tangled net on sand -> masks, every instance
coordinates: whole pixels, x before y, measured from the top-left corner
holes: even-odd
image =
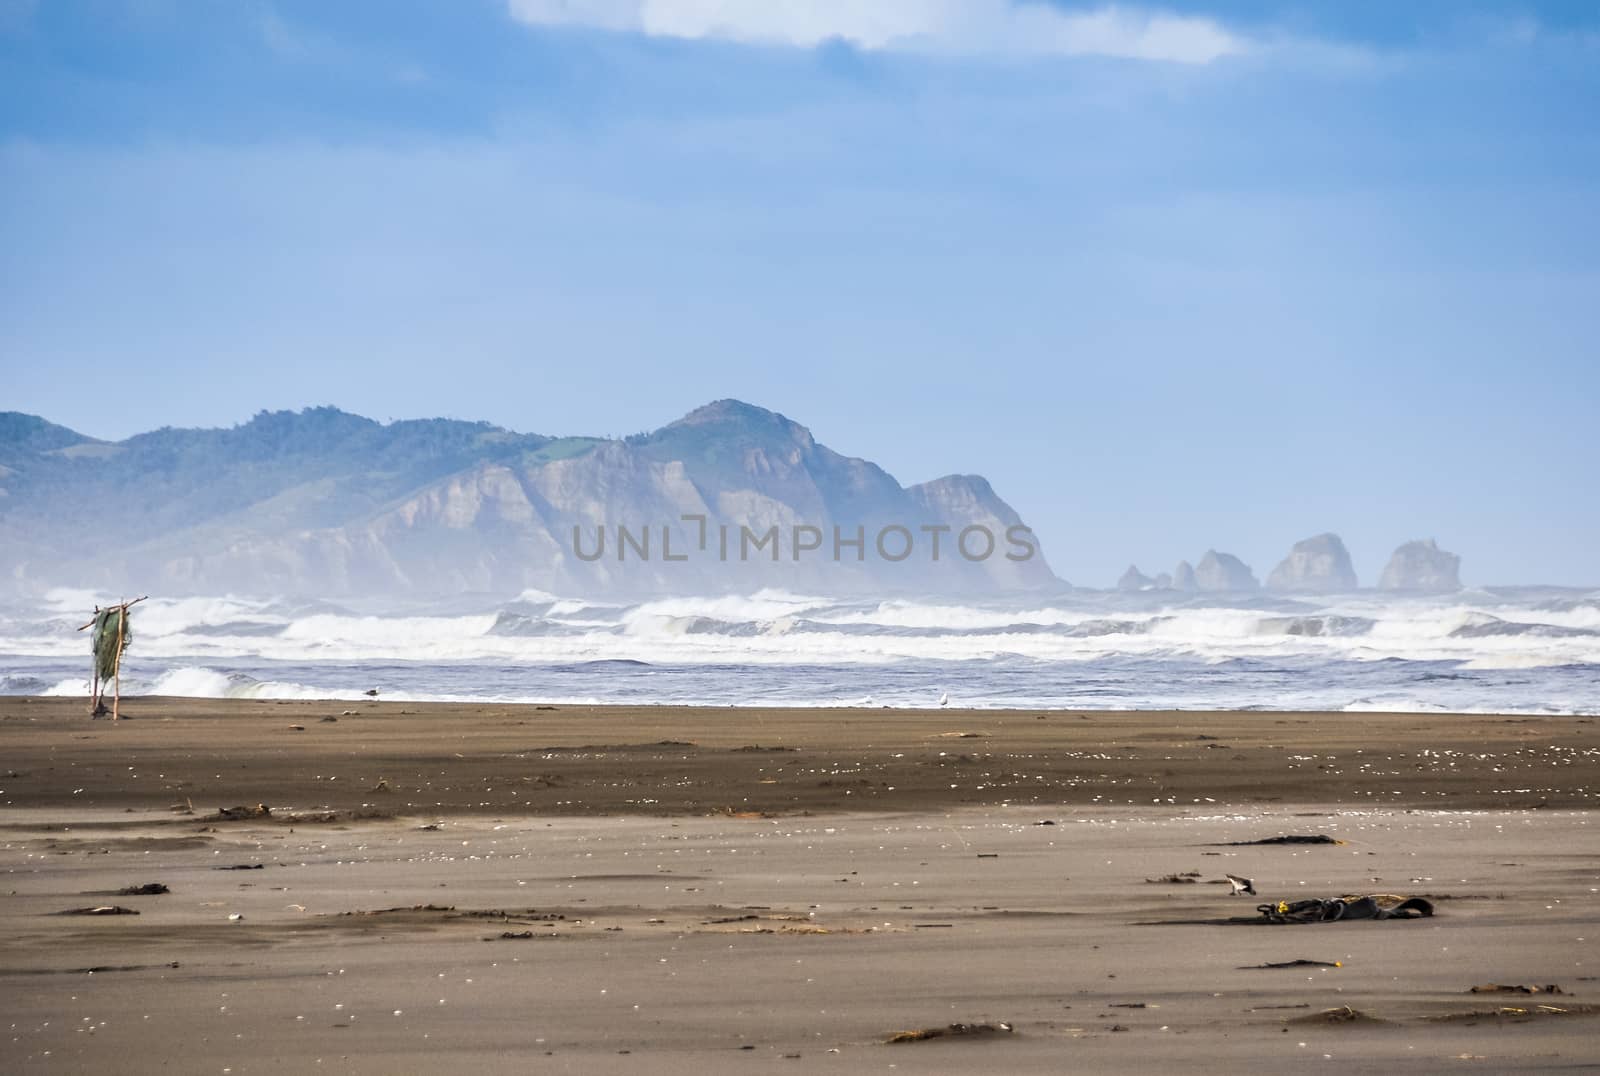
[[[92,649],[94,657],[96,675],[103,680],[110,680],[115,676],[121,657],[132,640],[131,624],[125,607],[117,606],[97,611],[93,620]]]
[[[1371,894],[1367,895],[1348,895],[1334,898],[1271,902],[1256,906],[1266,923],[1275,924],[1323,923],[1336,921],[1406,919],[1430,917],[1434,914],[1433,902],[1421,897],[1409,897],[1393,894]]]

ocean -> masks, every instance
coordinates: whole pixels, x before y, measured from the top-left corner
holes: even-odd
[[[358,700],[371,688],[388,700],[799,706],[1000,707],[1067,709],[1237,709],[1551,714],[1600,713],[1600,590],[1495,586],[1430,597],[1366,592],[1330,597],[1073,592],[1048,597],[995,600],[842,600],[768,590],[748,595],[612,603],[530,592],[511,600],[465,597],[427,607],[344,604],[292,598],[153,598],[133,610],[134,639],[124,663],[123,693],[205,697]],[[87,695],[90,666],[88,633],[75,631],[95,605],[122,597],[56,589],[38,600],[0,605],[0,695]]]

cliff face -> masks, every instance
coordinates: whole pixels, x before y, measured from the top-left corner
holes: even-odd
[[[1260,584],[1247,565],[1231,554],[1208,550],[1194,570],[1195,581],[1198,589],[1204,591],[1246,591],[1258,589]]]
[[[1457,591],[1461,586],[1459,578],[1460,557],[1456,554],[1441,550],[1433,539],[1408,541],[1395,550],[1383,572],[1379,583],[1380,589],[1441,592]]]
[[[1296,543],[1284,560],[1277,565],[1269,576],[1267,585],[1272,590],[1324,593],[1348,592],[1357,589],[1357,578],[1349,555],[1341,539],[1333,533],[1324,533]]]
[[[778,414],[735,401],[718,401],[654,432],[621,441],[517,434],[480,423],[435,421],[383,425],[329,408],[262,415],[232,430],[163,430],[115,443],[98,442],[28,416],[0,415],[0,557],[14,563],[12,585],[70,584],[193,592],[444,594],[465,591],[684,593],[785,586],[820,592],[1007,590],[1060,585],[1016,512],[981,477],[951,476],[905,489],[871,462],[842,456],[815,442],[808,430]],[[107,517],[123,521],[119,532],[90,525]]]
[[[1171,584],[1173,589],[1183,592],[1192,592],[1198,590],[1199,586],[1193,566],[1186,560],[1179,561],[1172,575]]]
[[[977,475],[952,475],[908,487],[905,492],[910,504],[909,517],[918,521],[913,536],[919,550],[931,549],[932,529],[951,528],[941,533],[941,558],[933,568],[935,578],[948,581],[961,590],[986,587],[1013,590],[1041,588],[1060,584],[1044,560],[1042,545],[1015,510],[997,495],[987,480]],[[882,527],[893,513],[880,513],[872,518]],[[986,553],[990,536],[993,540],[992,552]],[[856,508],[853,503],[842,506],[847,509]]]

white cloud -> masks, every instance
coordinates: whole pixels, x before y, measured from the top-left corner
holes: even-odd
[[[859,48],[940,53],[1090,55],[1202,64],[1251,50],[1251,43],[1212,19],[1111,6],[1090,10],[1066,10],[1038,0],[508,0],[513,17],[532,25],[567,25],[685,39],[710,39],[742,43],[810,47],[831,39],[842,39]]]

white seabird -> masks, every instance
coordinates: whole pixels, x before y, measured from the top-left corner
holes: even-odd
[[[1224,874],[1232,889],[1230,895],[1239,895],[1244,894],[1257,895],[1251,879],[1241,877],[1230,874]]]

